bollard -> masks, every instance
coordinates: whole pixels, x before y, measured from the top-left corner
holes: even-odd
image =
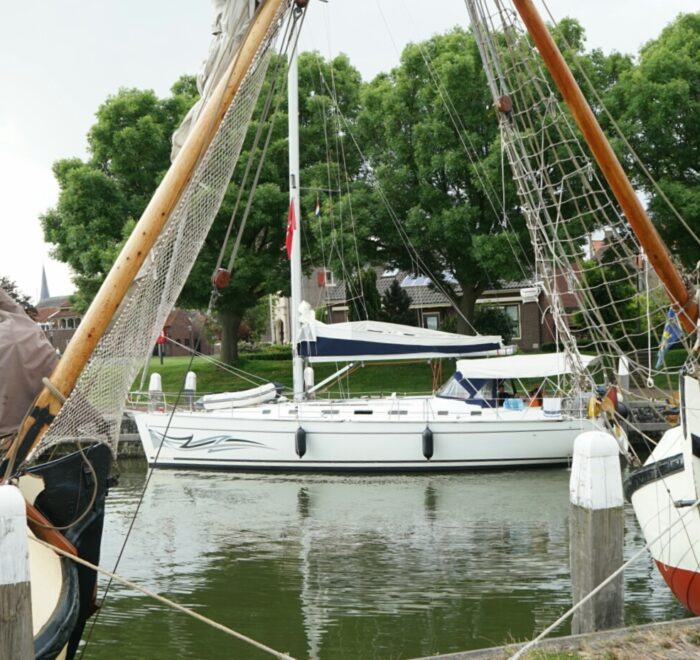
[[[153,373],[150,377],[148,390],[149,394],[149,407],[148,405],[149,412],[164,412],[164,399],[162,390],[161,377],[159,373]]]
[[[190,411],[193,411],[194,407],[194,399],[197,387],[197,377],[195,372],[189,371],[186,375],[185,383],[183,392],[185,399],[185,404]]]
[[[575,441],[570,483],[570,553],[572,588],[572,599],[574,605],[618,569],[623,563],[624,530],[622,480],[618,444],[611,434],[598,431],[590,431],[579,434]],[[623,574],[617,578],[575,612],[572,621],[572,635],[619,627],[624,624]]]
[[[0,489],[0,658],[10,658],[20,660],[29,660],[34,658],[34,644],[33,637],[26,514],[26,503],[20,492],[15,486],[3,485]]]
[[[315,398],[315,393],[310,391],[313,389],[315,377],[314,370],[311,366],[307,366],[303,371],[304,388],[307,395],[310,399]]]

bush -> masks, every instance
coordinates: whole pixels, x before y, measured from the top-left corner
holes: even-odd
[[[482,306],[475,309],[473,325],[478,332],[485,335],[501,335],[504,344],[510,344],[513,337],[514,329],[514,322],[506,312],[501,307],[491,306]]]

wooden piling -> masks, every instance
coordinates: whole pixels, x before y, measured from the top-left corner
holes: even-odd
[[[592,431],[580,434],[575,442],[570,485],[571,514],[570,519],[570,553],[573,605],[577,603],[623,564],[624,528],[622,482],[618,444],[614,437],[607,433]],[[624,597],[623,574],[617,578],[575,612],[572,621],[572,634],[580,634],[619,627],[624,624]]]
[[[11,658],[15,660],[30,660],[34,658],[34,650],[29,569],[26,510],[25,500],[15,486],[2,485],[0,489],[0,658]]]

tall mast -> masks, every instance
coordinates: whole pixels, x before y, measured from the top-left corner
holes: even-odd
[[[297,48],[298,36],[301,20],[294,20],[291,38],[292,47],[290,51],[288,66],[288,98],[289,184],[290,204],[293,208],[296,225],[292,237],[292,247],[290,263],[291,289],[291,308],[290,312],[291,336],[293,355],[293,391],[295,400],[301,400],[304,394],[303,375],[303,358],[298,355],[297,346],[300,328],[299,311],[302,293],[301,269],[300,212],[300,184],[299,129],[298,76],[298,52]]]
[[[569,108],[589,147],[649,260],[678,310],[681,322],[688,332],[694,331],[698,317],[698,307],[671,259],[669,251],[648,216],[563,57],[531,0],[512,0],[527,28],[564,100]]]
[[[45,387],[37,397],[2,465],[1,471],[5,470],[9,461],[18,466],[38,443],[62,406],[62,401],[69,396],[99,341],[105,333],[117,310],[193,175],[196,165],[211,143],[265,37],[286,0],[267,0],[258,10],[244,41],[191,131],[178,155],[166,174],[107,276],[66,350],[50,378],[51,388]]]

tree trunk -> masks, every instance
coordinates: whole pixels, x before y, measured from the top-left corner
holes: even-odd
[[[241,322],[241,316],[235,312],[227,311],[220,311],[219,316],[222,329],[221,348],[221,360],[227,364],[231,364],[238,360],[238,344],[239,330]]]
[[[461,334],[472,335],[477,334],[472,326],[476,302],[483,289],[480,287],[460,283],[462,290],[462,296],[458,302],[458,308],[462,315],[458,315],[457,324],[457,332]]]

